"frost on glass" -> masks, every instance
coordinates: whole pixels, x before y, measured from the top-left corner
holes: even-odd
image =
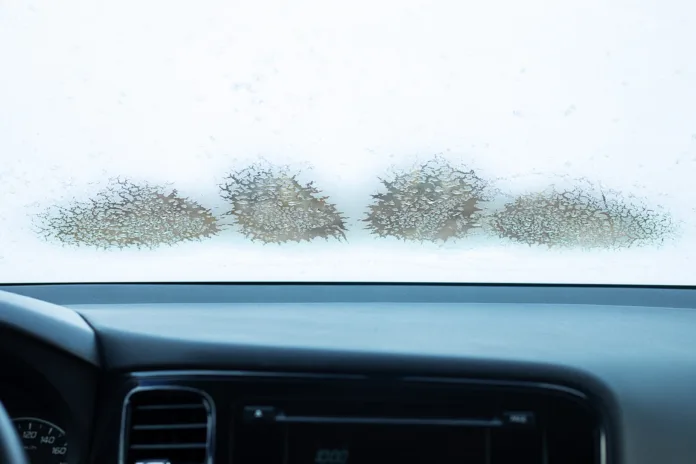
[[[473,229],[479,227],[481,207],[487,185],[473,170],[459,170],[442,158],[435,158],[410,170],[401,171],[386,179],[381,179],[383,191],[373,195],[373,202],[368,207],[367,217],[363,220],[372,234],[382,237],[393,237],[404,240],[423,241],[444,241],[464,237]]]
[[[53,206],[38,216],[37,224],[40,234],[50,241],[55,241],[65,245],[88,246],[104,249],[133,247],[138,248],[153,248],[163,245],[172,245],[182,242],[203,239],[217,234],[220,230],[216,217],[206,208],[194,201],[179,195],[177,191],[143,183],[134,183],[128,180],[111,180],[106,188],[87,201],[75,201],[65,206]]]
[[[328,201],[329,197],[321,194],[320,190],[315,187],[313,181],[302,185],[297,179],[297,173],[290,172],[289,168],[267,165],[257,164],[232,173],[226,179],[224,183],[220,186],[223,198],[229,202],[231,208],[226,214],[231,216],[243,235],[252,240],[267,243],[279,243],[309,241],[317,238],[345,240],[345,219],[336,206]]]
[[[491,228],[498,236],[531,245],[545,245],[550,247],[583,248],[600,248],[615,249],[659,244],[673,234],[674,224],[669,214],[657,208],[648,207],[639,200],[611,191],[606,191],[588,186],[581,185],[568,189],[549,188],[545,191],[520,195],[505,206],[503,210],[494,213],[491,220]]]

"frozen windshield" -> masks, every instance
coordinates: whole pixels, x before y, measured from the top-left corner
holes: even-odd
[[[695,5],[683,0],[577,0],[562,2],[542,0],[362,0],[339,2],[322,0],[164,1],[13,0],[0,3],[0,282],[239,281],[392,281],[653,284],[694,284],[696,179],[696,45]]]

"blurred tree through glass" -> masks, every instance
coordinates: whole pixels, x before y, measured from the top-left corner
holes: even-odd
[[[319,238],[345,240],[345,219],[333,204],[310,182],[303,185],[297,180],[297,173],[291,174],[287,168],[259,164],[231,173],[220,187],[223,198],[229,202],[231,208],[226,214],[232,216],[242,234],[253,241],[259,241],[265,243],[278,243],[309,241]]]
[[[368,206],[368,213],[364,221],[371,233],[380,237],[393,237],[404,240],[444,242],[451,239],[462,238],[479,225],[481,214],[480,202],[484,200],[484,194],[487,184],[471,170],[467,171],[456,169],[443,159],[437,157],[410,170],[401,171],[387,179],[380,179],[385,191],[373,195],[374,202]]]
[[[545,245],[551,247],[572,248],[597,248],[614,249],[659,244],[673,232],[674,225],[668,213],[649,208],[636,200],[630,201],[620,193],[578,186],[573,189],[565,190],[550,189],[546,191],[521,195],[505,206],[503,210],[494,213],[491,224],[493,232],[501,237],[531,245]]]
[[[163,245],[172,245],[186,241],[199,240],[216,235],[220,230],[217,219],[209,210],[193,200],[180,196],[176,190],[169,190],[163,187],[117,179],[110,181],[110,185],[87,201],[75,201],[66,206],[52,206],[38,216],[37,226],[40,234],[49,241],[56,241],[62,245],[89,246],[103,249],[132,247],[139,248],[153,248]]]

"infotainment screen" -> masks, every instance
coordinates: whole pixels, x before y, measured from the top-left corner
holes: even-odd
[[[288,464],[373,464],[400,463],[423,463],[428,462],[442,464],[485,463],[487,430],[478,428],[474,429],[470,428],[396,425],[295,425],[288,427],[288,437],[287,460]]]
[[[528,411],[508,412],[496,417],[402,417],[374,415],[328,416],[288,415],[276,408],[267,406],[248,406],[235,432],[235,464],[454,464],[544,464],[544,432],[535,421],[534,413]]]

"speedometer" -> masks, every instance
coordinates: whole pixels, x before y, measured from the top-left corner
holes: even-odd
[[[50,422],[38,418],[30,417],[20,417],[13,420],[26,452],[31,464],[67,464],[67,454],[68,446],[65,433],[63,429]]]

